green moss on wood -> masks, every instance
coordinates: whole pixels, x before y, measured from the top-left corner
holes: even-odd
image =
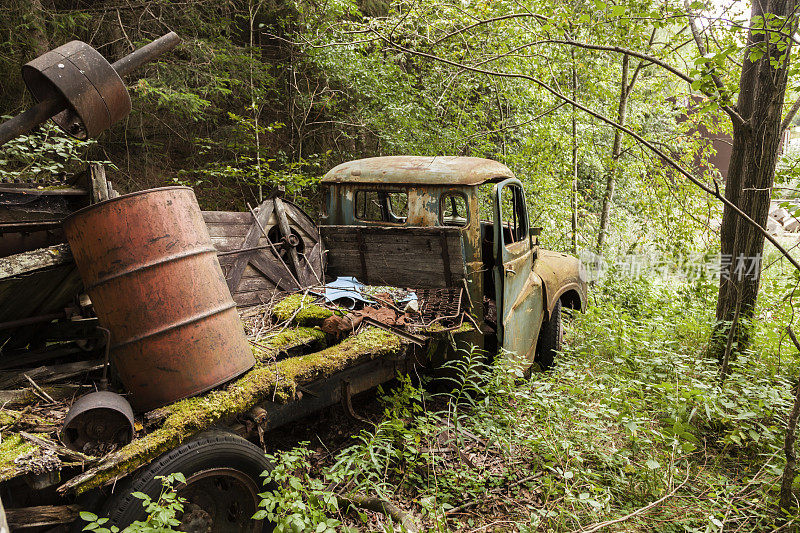
[[[324,320],[334,314],[334,311],[313,303],[314,298],[306,295],[299,294],[295,294],[287,297],[277,304],[275,306],[272,311],[274,316],[281,321],[286,321],[291,320],[292,324],[300,326],[316,326],[321,325]]]
[[[264,361],[273,360],[282,353],[287,353],[297,348],[304,347],[313,347],[317,346],[324,347],[325,343],[325,333],[316,328],[304,327],[298,327],[296,328],[288,328],[271,338],[252,346],[252,351],[257,361]]]
[[[248,411],[256,405],[268,400],[283,402],[291,400],[295,397],[297,387],[334,374],[355,365],[378,357],[398,354],[402,346],[401,340],[393,334],[374,328],[368,328],[336,345],[315,353],[285,359],[276,363],[260,362],[249,372],[225,389],[213,391],[205,395],[182,400],[168,407],[168,414],[162,427],[124,447],[103,460],[100,464],[62,486],[59,491],[75,490],[80,493],[103,484],[108,481],[131,471],[177,445],[185,439],[222,421],[229,420]],[[313,335],[310,330],[296,335]],[[290,335],[276,342],[288,342]]]
[[[300,346],[318,344],[324,344],[325,340],[325,334],[319,328],[305,327],[298,327],[285,330],[279,333],[274,337],[269,340],[270,346],[280,351],[286,351]]]
[[[12,478],[24,472],[25,469],[16,464],[15,460],[33,451],[35,447],[32,443],[24,439],[20,435],[14,434],[9,435],[5,434],[0,445],[0,481],[4,481]]]

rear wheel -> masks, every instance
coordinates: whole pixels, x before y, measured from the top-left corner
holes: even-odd
[[[176,517],[181,523],[177,529],[188,532],[210,532],[219,533],[247,531],[253,533],[272,530],[272,525],[267,522],[251,520],[260,500],[258,493],[262,491],[261,473],[272,468],[261,449],[244,439],[222,430],[203,433],[162,456],[132,478],[129,483],[106,502],[102,516],[109,516],[109,525],[116,525],[121,529],[138,520],[146,520],[146,515],[141,500],[132,496],[133,492],[142,492],[154,499],[158,497],[162,488],[161,482],[154,477],[179,472],[186,478],[186,483],[177,487],[178,495],[186,499],[183,513]]]
[[[536,356],[534,360],[543,370],[547,370],[553,366],[556,355],[562,348],[563,333],[562,320],[562,305],[560,299],[554,307],[551,313],[548,321],[543,322],[539,335],[536,350]]]

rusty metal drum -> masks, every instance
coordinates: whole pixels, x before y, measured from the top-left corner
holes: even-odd
[[[64,229],[82,278],[100,321],[112,334],[111,356],[121,380],[131,395],[131,402],[138,411],[149,410],[208,390],[238,376],[252,367],[255,362],[193,191],[187,187],[166,187],[120,196],[77,211],[64,220]]]

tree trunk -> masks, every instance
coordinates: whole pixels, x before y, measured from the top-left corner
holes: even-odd
[[[762,226],[766,224],[779,144],[781,137],[780,125],[788,72],[791,42],[777,34],[781,41],[777,43],[765,43],[764,33],[750,30],[741,76],[737,110],[746,123],[734,126],[734,135],[725,196]],[[739,299],[741,303],[740,316],[741,324],[737,332],[737,345],[739,349],[748,343],[750,324],[756,303],[764,241],[764,236],[726,207],[723,214],[721,230],[722,271],[716,312],[717,324],[710,349],[710,354],[720,359],[724,352],[725,339]],[[754,1],[751,13],[751,23],[770,13],[782,18],[793,17],[784,33],[793,34],[797,27],[797,19],[794,13],[798,0],[769,0],[761,3]],[[754,62],[749,60],[750,50],[760,46],[767,46],[765,54]],[[783,53],[776,45],[785,46],[786,60],[780,60]],[[780,62],[777,68],[769,60]]]
[[[621,154],[621,143],[622,133],[619,129],[615,129],[612,150],[612,156],[611,163],[607,177],[606,188],[603,199],[599,230],[597,244],[597,252],[601,255],[607,231],[609,219],[610,207],[612,200],[616,183],[618,160]],[[628,97],[632,89],[632,82],[629,86],[628,76],[629,68],[629,57],[626,53],[623,57],[619,104],[617,118],[617,123],[621,125],[625,124]]]
[[[788,418],[784,441],[784,451],[786,462],[782,476],[778,509],[777,524],[782,527],[786,522],[786,518],[792,507],[792,487],[796,472],[796,455],[795,451],[796,433],[797,422],[800,417],[800,379],[795,386],[795,396],[794,403]],[[790,325],[787,331],[796,349],[800,350],[800,345]]]
[[[578,152],[577,125],[577,109],[573,107],[571,120],[572,132],[572,179],[571,202],[572,213],[571,214],[571,226],[572,232],[571,236],[572,246],[572,252],[577,255],[578,249],[578,241],[577,237],[578,225]],[[571,72],[572,76],[572,97],[574,101],[577,97],[577,74],[575,60],[575,51],[573,47],[571,50],[572,64]]]

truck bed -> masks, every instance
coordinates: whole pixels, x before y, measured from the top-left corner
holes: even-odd
[[[4,427],[0,449],[0,482],[26,476],[30,479],[60,469],[62,478],[57,489],[60,494],[80,493],[116,480],[135,470],[198,432],[222,424],[245,434],[256,418],[264,429],[270,429],[292,421],[391,379],[417,362],[410,344],[400,335],[366,324],[339,342],[328,344],[330,339],[318,326],[336,311],[313,304],[310,297],[293,294],[274,306],[240,311],[257,361],[254,368],[237,379],[202,395],[185,399],[159,409],[135,416],[136,438],[129,444],[101,457],[91,457],[68,450],[58,443],[57,433],[72,397],[49,406],[37,396],[15,403],[13,411],[5,407],[0,413],[0,423]],[[49,416],[42,419],[36,435],[17,428],[26,414],[44,407]],[[433,329],[423,332],[427,342],[445,338]],[[272,323],[272,331],[262,334],[264,323]],[[457,331],[469,331],[471,326],[464,322]]]

